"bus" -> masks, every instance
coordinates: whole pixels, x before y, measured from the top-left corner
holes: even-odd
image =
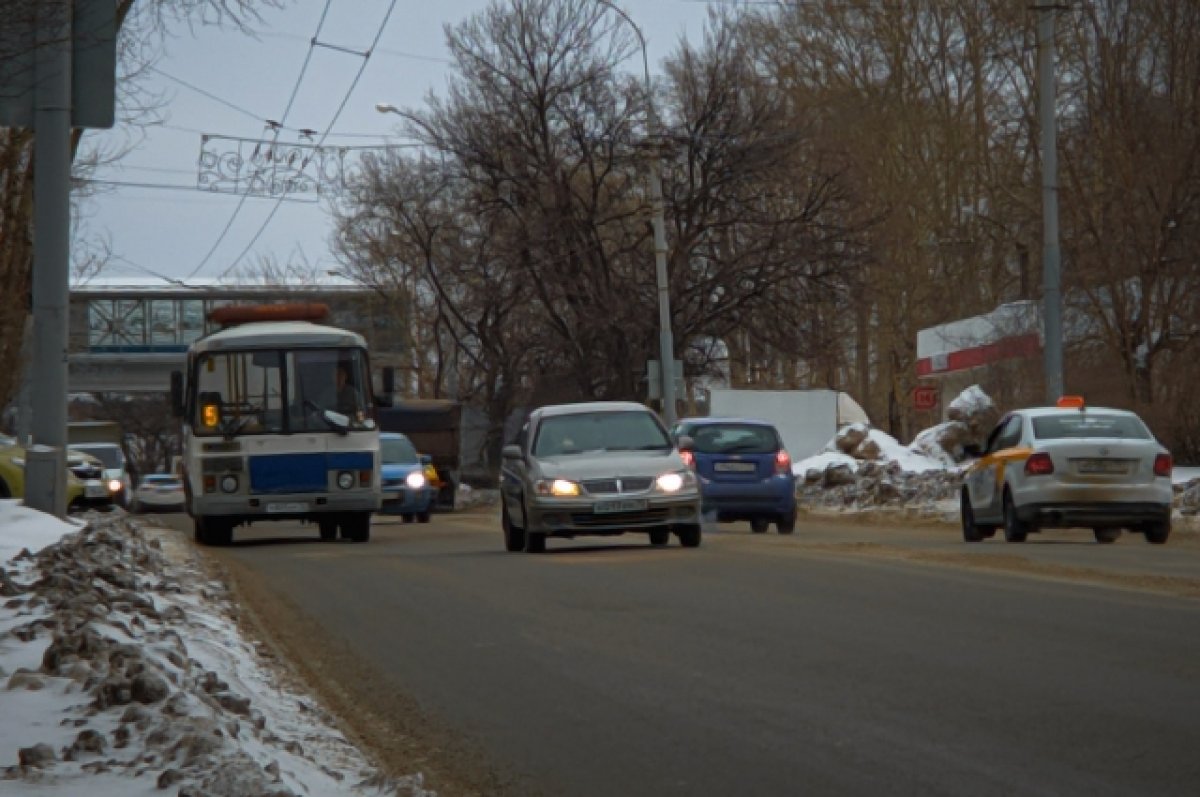
[[[369,541],[371,517],[381,507],[380,446],[365,338],[355,332],[323,325],[329,309],[323,304],[277,304],[269,305],[228,305],[209,312],[209,320],[222,328],[195,341],[188,350],[185,371],[171,373],[172,409],[182,421],[180,470],[184,486],[186,510],[193,520],[196,541],[203,545],[230,545],[236,526],[263,521],[298,520],[315,523],[323,540]]]

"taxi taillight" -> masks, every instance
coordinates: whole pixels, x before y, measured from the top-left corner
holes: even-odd
[[[1170,454],[1158,454],[1155,459],[1154,464],[1154,475],[1160,477],[1171,477],[1173,468],[1173,461]]]
[[[1044,452],[1039,452],[1031,455],[1026,461],[1024,469],[1026,475],[1031,476],[1048,475],[1054,473],[1054,467],[1053,462],[1049,454]]]

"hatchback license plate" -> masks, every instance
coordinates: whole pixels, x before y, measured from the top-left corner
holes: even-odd
[[[1077,461],[1077,468],[1080,473],[1087,474],[1124,474],[1128,472],[1128,466],[1126,462],[1122,460],[1106,459],[1082,459]]]
[[[754,472],[757,466],[751,462],[718,462],[714,464],[714,471],[731,472]]]
[[[595,502],[594,509],[594,514],[603,514],[623,512],[643,511],[647,509],[649,503],[645,500],[631,499],[615,499]]]
[[[304,502],[273,502],[266,505],[266,511],[269,513],[298,513],[308,511],[308,504]]]

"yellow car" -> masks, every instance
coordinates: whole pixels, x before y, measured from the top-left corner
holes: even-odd
[[[103,464],[96,458],[78,451],[67,451],[67,502],[69,511],[78,511],[89,508],[110,509],[113,505],[113,495],[103,480]],[[0,445],[0,498],[23,498],[25,493],[25,449],[17,445]]]

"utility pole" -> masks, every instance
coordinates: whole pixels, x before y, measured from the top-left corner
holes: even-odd
[[[67,418],[67,373],[70,188],[72,83],[72,3],[62,0],[37,4],[34,116],[34,241],[32,284],[33,312],[33,364],[30,370],[33,413],[32,436],[36,449],[27,458],[26,503],[32,507],[62,517],[66,512],[66,480],[65,457]]]
[[[1038,0],[1037,10],[1038,55],[1037,72],[1039,125],[1041,136],[1043,215],[1043,302],[1044,364],[1046,399],[1052,405],[1064,392],[1064,359],[1059,232],[1056,134],[1055,39],[1055,15],[1060,7],[1051,0]]]

